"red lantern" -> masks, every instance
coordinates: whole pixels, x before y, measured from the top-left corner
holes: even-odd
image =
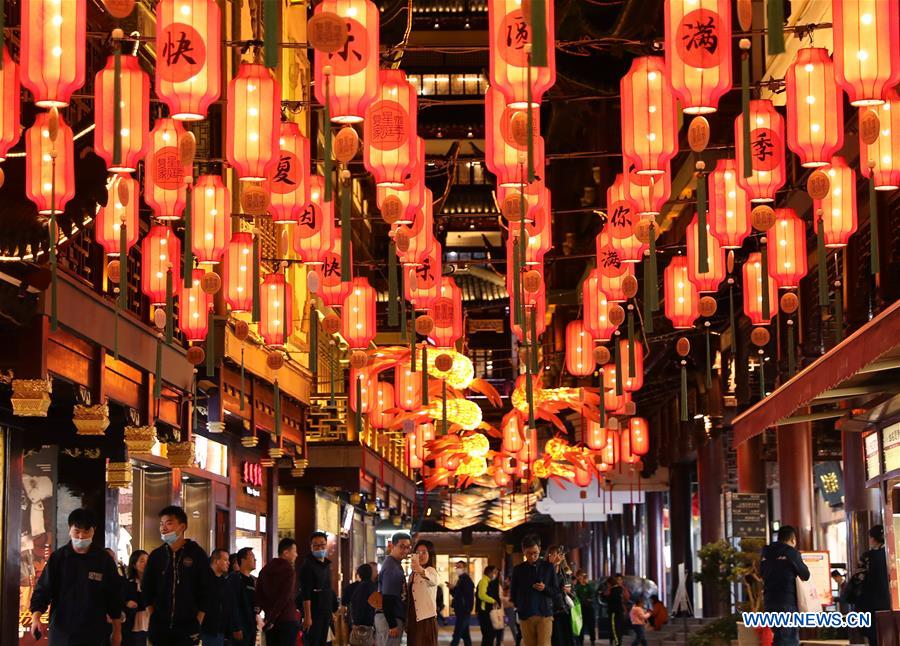
[[[127,175],[120,175],[116,174],[109,183],[107,194],[107,205],[99,208],[94,223],[94,233],[96,241],[103,246],[105,253],[110,256],[120,256],[120,232],[122,221],[126,227],[126,248],[130,249],[137,241],[139,232],[138,215],[139,190],[137,181]],[[127,203],[123,205],[120,199],[120,190],[126,191],[128,196]]]
[[[425,172],[425,147],[424,138],[416,137],[415,165],[413,171],[405,179],[402,187],[376,186],[376,204],[382,212],[383,217],[388,217],[385,213],[385,209],[391,205],[392,200],[398,200],[399,207],[391,208],[392,225],[409,225],[415,222],[417,212],[424,208]]]
[[[121,150],[118,159],[115,158],[114,133],[115,114],[114,101],[115,69],[114,56],[109,57],[107,64],[95,77],[95,123],[94,142],[95,152],[105,161],[109,172],[133,172],[149,147],[149,107],[150,101],[149,76],[142,70],[137,56],[121,55],[120,60],[121,67],[120,82],[121,89],[120,108],[121,121],[120,130]]]
[[[522,447],[517,454],[517,458],[520,463],[531,465],[537,460],[540,450],[540,446],[538,443],[537,430],[533,428],[529,429],[524,429],[523,434],[523,442]]]
[[[40,214],[62,213],[65,206],[75,195],[73,136],[72,130],[59,114],[56,142],[51,141],[49,128],[50,114],[46,112],[36,114],[34,125],[27,130],[25,135],[26,151],[26,194],[31,201],[35,203]],[[53,159],[55,153],[55,174]]]
[[[432,331],[428,336],[437,348],[452,348],[463,335],[464,331],[463,320],[462,292],[452,277],[442,276],[440,281],[439,294],[431,304],[430,308],[434,326]]]
[[[624,390],[622,395],[617,395],[615,384],[616,372],[614,364],[608,364],[603,367],[604,401],[607,412],[614,414],[621,414],[625,412],[626,405],[631,401],[630,393]]]
[[[625,303],[629,298],[624,287],[626,277],[634,277],[635,271],[635,264],[622,263],[622,267],[626,269],[619,275],[609,275],[600,271],[599,284],[600,288],[611,302]]]
[[[852,105],[876,105],[887,99],[885,93],[900,82],[900,4],[895,0],[834,0],[832,8],[832,15],[834,36],[835,74],[838,81],[847,93]]]
[[[726,271],[725,252],[718,240],[711,232],[710,224],[707,224],[706,249],[708,269],[704,274],[699,272],[700,251],[699,246],[699,230],[698,221],[695,216],[688,226],[686,231],[688,270],[689,278],[701,293],[707,293],[716,292],[725,276]]]
[[[645,456],[649,451],[649,427],[646,419],[639,417],[630,417],[629,422],[630,448],[632,453],[637,456]]]
[[[565,361],[567,370],[572,376],[583,377],[593,374],[595,363],[593,356],[593,341],[590,333],[586,331],[582,320],[573,320],[567,324],[566,331]]]
[[[497,87],[505,96],[507,105],[516,109],[526,109],[529,105],[528,81],[531,83],[531,107],[539,106],[544,92],[554,85],[556,79],[554,35],[554,2],[544,2],[547,51],[547,65],[542,67],[532,66],[529,71],[529,51],[533,36],[530,16],[526,16],[521,0],[489,0],[488,5],[490,49],[490,84]]]
[[[777,284],[770,274],[768,278],[769,300],[769,317],[764,316],[763,307],[761,253],[755,252],[749,255],[747,260],[744,264],[742,272],[743,276],[743,304],[744,312],[750,320],[752,325],[766,325],[770,323],[772,318],[777,312]]]
[[[516,454],[521,451],[524,445],[524,441],[519,417],[513,413],[504,418],[502,430],[502,441],[501,445],[502,451],[508,454]]]
[[[885,92],[885,103],[870,109],[878,116],[880,124],[879,137],[869,146],[862,139],[862,128],[860,128],[860,169],[865,178],[869,178],[874,170],[875,190],[888,191],[900,188],[900,93],[895,89],[890,89]],[[864,110],[859,110],[860,122],[863,118]],[[870,163],[874,164],[874,168],[869,167]]]
[[[255,261],[253,255],[253,235],[249,232],[237,232],[232,234],[231,241],[227,244],[223,259],[223,273],[222,278],[224,298],[233,312],[244,312],[252,310],[253,300],[253,265]]]
[[[166,293],[167,273],[171,268],[173,291],[181,283],[182,279],[180,258],[181,254],[181,244],[171,228],[162,224],[153,224],[141,244],[142,269],[141,284],[142,290],[152,305],[160,305],[166,303]]]
[[[400,226],[395,229],[394,236],[398,257],[404,266],[417,266],[422,264],[433,251],[433,247],[436,243],[434,236],[432,192],[426,188],[423,192],[423,208],[416,216],[415,221],[409,226]]]
[[[7,152],[17,143],[20,137],[20,97],[21,91],[18,64],[10,57],[7,47],[2,47],[2,68],[0,68],[0,95],[4,100],[0,101],[0,161],[5,160]]]
[[[334,53],[317,52],[314,61],[314,90],[317,101],[324,106],[328,97],[331,120],[337,123],[357,123],[363,120],[366,108],[377,97],[379,78],[379,12],[375,4],[367,0],[325,0],[315,6],[314,15],[333,12],[346,21],[347,39],[343,47]],[[330,76],[325,75],[326,68],[330,69]]]
[[[497,187],[520,187],[524,184],[528,184],[527,153],[527,114],[524,107],[517,109],[507,106],[505,98],[500,89],[491,85],[485,92],[486,127],[485,132],[485,164],[489,171],[497,176]],[[540,114],[538,108],[532,108],[532,165],[535,173],[542,174],[544,166],[544,143],[540,135]]]
[[[633,465],[639,462],[640,458],[634,453],[631,442],[632,438],[631,434],[628,429],[624,429],[619,433],[620,449],[620,460],[622,464],[629,464]]]
[[[589,466],[590,462],[586,459],[582,459],[577,464],[573,465],[573,469],[574,473],[573,478],[573,482],[577,487],[584,488],[590,485],[593,479],[593,469]]]
[[[835,81],[833,64],[826,48],[803,48],[798,50],[795,60],[788,69],[785,77],[787,96],[787,129],[788,145],[800,158],[802,166],[815,167],[827,165],[834,154],[842,148],[844,124],[843,97]]]
[[[831,248],[837,248],[846,246],[850,237],[857,230],[856,173],[846,162],[843,157],[835,156],[831,161],[831,165],[823,170],[829,175],[830,185],[828,193],[822,200],[814,200],[814,214],[822,212],[825,246]],[[813,225],[818,227],[818,214]]]
[[[394,419],[394,413],[386,412],[393,408],[394,392],[394,388],[389,382],[378,382],[374,389],[372,406],[369,413],[368,419],[371,426],[376,429],[384,429],[390,426]]]
[[[179,219],[186,203],[186,189],[185,178],[192,170],[182,165],[179,150],[179,142],[185,131],[180,122],[173,119],[158,119],[150,135],[150,143],[145,162],[143,193],[145,202],[151,207],[154,217],[163,220]]]
[[[655,56],[634,57],[631,67],[620,83],[622,124],[622,150],[624,158],[635,165],[637,174],[661,175],[666,173],[670,160],[678,153],[677,120],[675,98],[666,76],[664,58]]]
[[[232,224],[230,214],[231,201],[230,192],[219,175],[201,175],[193,186],[191,215],[192,219],[192,249],[198,263],[218,263],[232,236]]]
[[[365,277],[357,277],[352,280],[349,292],[343,301],[342,326],[342,334],[352,350],[365,350],[376,336],[376,293]]]
[[[86,16],[86,0],[29,0],[21,4],[21,84],[32,93],[36,105],[40,107],[66,107],[73,92],[85,83]]]
[[[732,61],[731,4],[729,0],[696,0],[692,2],[681,0],[665,0],[666,72],[675,93],[678,97],[686,114],[708,114],[716,111],[719,99],[731,89],[732,79],[731,69]]]
[[[307,264],[318,265],[323,264],[325,256],[331,251],[335,234],[334,221],[334,201],[324,201],[324,177],[317,175],[309,176],[310,202],[304,206],[293,232],[293,243],[294,249],[302,261]]]
[[[417,434],[414,432],[404,434],[407,460],[408,467],[414,470],[422,468],[423,464],[416,454],[418,446],[417,443]]]
[[[644,384],[644,367],[643,360],[644,356],[643,345],[636,339],[633,344],[634,352],[634,363],[635,365],[634,376],[630,375],[630,355],[629,342],[627,338],[619,339],[619,345],[623,375],[623,387],[626,392],[635,392],[641,389]]]
[[[208,330],[208,312],[212,304],[212,295],[206,293],[201,286],[205,270],[197,268],[192,271],[192,286],[186,289],[183,285],[179,285],[179,326],[188,341],[200,341],[206,338]]]
[[[422,381],[420,373],[412,371],[409,360],[399,363],[395,366],[394,375],[394,379],[395,389],[394,390],[396,407],[406,411],[412,411],[418,409],[421,404],[421,385]]]
[[[724,249],[740,249],[751,230],[751,204],[749,196],[744,188],[738,183],[736,162],[732,159],[720,159],[715,169],[709,176],[709,223],[710,231],[718,240]]]
[[[427,444],[436,438],[436,434],[434,425],[430,423],[421,423],[416,428],[416,450],[418,458],[423,462],[427,460],[430,452],[427,446]]]
[[[350,410],[356,412],[359,408],[359,412],[366,414],[372,409],[372,402],[374,390],[373,379],[371,372],[367,369],[357,370],[351,367],[349,371],[349,394],[348,401]],[[424,443],[417,442],[417,454],[420,449],[424,452]],[[360,397],[358,402],[356,385],[358,381],[360,385]]]
[[[270,196],[269,212],[275,224],[292,224],[300,221],[310,201],[310,144],[308,138],[301,134],[298,124],[291,121],[281,122],[279,137],[279,153],[277,159],[269,166],[266,188]]]
[[[665,316],[670,320],[675,329],[690,329],[699,315],[699,295],[696,285],[689,279],[688,262],[686,256],[674,256],[664,272]]]
[[[624,173],[624,189],[626,197],[635,203],[638,207],[638,214],[643,217],[655,216],[659,214],[671,195],[671,176],[668,164],[665,171],[662,175],[642,175],[637,173],[635,165],[626,159],[623,167],[628,171]]]
[[[534,315],[535,331],[539,337],[546,329],[546,322],[545,318],[546,308],[546,285],[544,277],[544,270],[542,265],[537,265],[532,268],[540,274],[539,289],[535,292],[524,292],[523,297],[526,319],[526,331],[529,337],[532,337],[531,318]],[[514,312],[517,308],[518,297],[515,290],[513,271],[509,271],[506,278],[507,290],[510,296],[510,311]],[[512,326],[513,331],[520,340],[524,339],[521,326],[513,321]]]
[[[400,188],[415,169],[416,162],[417,114],[417,103],[415,89],[407,80],[404,71],[393,69],[380,71],[380,86],[378,96],[366,109],[364,128],[364,164],[373,175],[377,186]]]
[[[291,287],[286,281],[284,273],[274,272],[266,276],[262,283],[260,290],[260,320],[258,324],[258,330],[265,343],[270,346],[284,346],[293,329],[292,316],[292,294]]]
[[[415,309],[424,310],[429,308],[439,292],[442,267],[442,247],[436,240],[421,264],[408,268],[407,278],[404,282],[404,296],[412,305]]]
[[[606,446],[608,430],[597,421],[585,417],[583,421],[584,427],[583,435],[584,439],[584,444],[588,449],[596,451],[602,450]]]
[[[503,462],[510,459],[500,454],[496,454],[493,459],[493,467],[494,465],[493,476],[494,482],[497,487],[504,488],[510,485],[512,481],[511,477],[505,472]]]
[[[341,238],[342,232],[340,227],[335,227],[333,231],[331,248],[320,256],[321,266],[317,266],[317,270],[320,276],[321,282],[319,293],[325,307],[341,307],[345,299],[350,292],[352,283],[352,249],[349,260],[350,267],[344,267],[341,257]],[[343,271],[348,271],[350,280],[342,280]]]
[[[804,221],[796,215],[793,209],[775,209],[776,221],[769,233],[768,244],[768,272],[775,280],[779,287],[785,289],[798,287],[800,281],[805,275],[807,271],[806,227]]]
[[[222,50],[220,9],[216,0],[161,0],[156,7],[156,71],[155,86],[157,96],[168,106],[172,119],[186,121],[201,120],[205,118],[210,105],[219,98],[221,90],[221,54]]]
[[[541,185],[535,184],[541,188],[537,195],[529,198],[535,205],[527,211],[535,219],[531,222],[526,222],[526,239],[524,265],[529,266],[542,265],[545,254],[552,248],[552,228],[549,221],[550,205],[550,192]],[[521,224],[511,222],[509,228],[509,235],[507,239],[507,258],[514,258],[515,249],[521,235]]]
[[[268,178],[267,168],[276,158],[276,154],[279,149],[279,129],[281,110],[281,88],[268,68],[261,64],[241,63],[236,77],[229,82],[227,92],[226,158],[241,181],[262,181]]]
[[[600,287],[600,270],[594,269],[588,274],[582,285],[582,297],[584,312],[584,325],[585,329],[595,341],[609,341],[619,325],[613,325],[609,319],[609,309],[613,304]]]
[[[743,114],[738,115],[735,121],[736,158],[738,163],[738,182],[748,193],[752,202],[774,202],[776,191],[785,184],[784,120],[769,100],[751,100],[749,113],[750,119],[750,145],[751,173],[749,177],[744,177],[743,158]]]
[[[634,226],[640,218],[638,205],[630,198],[625,189],[625,180],[623,174],[617,174],[615,180],[607,191],[607,221],[603,231],[608,232],[608,240],[613,249],[618,252],[623,262],[634,263],[641,261],[645,250],[649,248],[649,243],[642,243],[634,234]]]

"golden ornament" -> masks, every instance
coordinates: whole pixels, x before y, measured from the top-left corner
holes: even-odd
[[[340,317],[333,313],[328,313],[322,321],[322,327],[326,334],[333,335],[339,332],[341,328],[341,322]]]
[[[388,195],[383,199],[381,206],[381,212],[382,218],[387,224],[391,225],[398,221],[403,216],[404,206],[402,200],[395,195]]]
[[[655,240],[659,235],[659,228],[656,224],[655,218],[651,215],[650,217],[641,219],[634,225],[633,230],[635,236],[642,244],[649,244],[652,235]]]
[[[215,294],[221,289],[222,283],[221,279],[218,274],[212,271],[206,271],[202,278],[200,286],[203,292],[210,295]]]
[[[879,139],[881,127],[880,120],[877,113],[871,108],[860,108],[859,125],[860,139],[867,145],[872,145]]]
[[[187,351],[187,359],[192,365],[197,366],[203,363],[205,359],[205,353],[203,348],[199,346],[191,346]]]
[[[608,364],[611,359],[611,354],[607,347],[601,345],[594,348],[593,352],[593,356],[596,363],[602,366]]]
[[[501,206],[501,213],[511,222],[518,222],[523,216],[523,202],[527,204],[522,195],[519,191],[509,191],[506,195]]]
[[[707,148],[710,138],[710,125],[706,118],[702,116],[695,116],[692,120],[689,126],[687,136],[690,149],[696,153],[701,153]]]
[[[830,179],[827,173],[819,169],[811,173],[807,181],[806,187],[808,195],[814,200],[822,200],[828,195],[830,188]]]
[[[240,202],[244,212],[250,215],[257,216],[261,216],[265,215],[270,203],[270,197],[269,193],[260,183],[248,182],[243,182],[242,186]]]
[[[751,340],[754,345],[762,347],[769,343],[771,336],[768,330],[764,327],[754,327],[751,333]]]
[[[242,342],[246,340],[249,336],[250,330],[249,324],[245,321],[240,319],[236,319],[234,325],[234,334],[237,339]]]
[[[285,362],[283,354],[279,352],[272,352],[267,355],[266,359],[266,363],[269,370],[276,371],[280,370],[284,365]]]
[[[707,318],[712,316],[716,313],[717,307],[717,302],[715,298],[711,296],[704,296],[699,299],[698,308],[700,315]]]
[[[334,156],[336,160],[345,164],[351,161],[357,154],[359,150],[359,137],[355,129],[349,125],[340,129],[334,138],[333,145]]]
[[[529,270],[523,274],[522,278],[524,291],[531,294],[537,293],[540,289],[542,284],[542,277],[540,272],[536,270]]]
[[[794,314],[799,308],[800,302],[798,296],[792,292],[786,292],[781,296],[780,303],[781,310],[787,314]]]
[[[436,357],[435,362],[435,366],[438,370],[442,372],[446,372],[450,371],[453,365],[453,357],[445,353],[441,353]]]
[[[691,345],[689,340],[684,337],[680,337],[676,343],[676,351],[678,355],[682,357],[686,357],[690,353],[691,349]]]
[[[115,284],[119,284],[121,276],[121,265],[120,261],[116,259],[109,262],[107,266],[107,276],[110,283]]]
[[[356,370],[363,370],[368,364],[368,356],[366,352],[362,350],[356,350],[351,353],[349,361],[350,365]]]
[[[332,12],[321,12],[310,18],[307,24],[307,37],[309,42],[315,50],[325,53],[336,53],[344,47],[348,37],[347,22],[337,14]]]
[[[751,212],[751,223],[754,229],[761,231],[768,231],[775,223],[776,217],[773,209],[767,205],[761,204],[753,208]]]
[[[621,286],[624,294],[628,298],[633,298],[637,294],[639,285],[636,277],[631,275],[626,275],[622,280]]]
[[[611,325],[618,326],[624,322],[625,318],[625,310],[617,303],[609,306],[608,313],[608,319]]]
[[[432,332],[434,328],[434,319],[429,315],[425,314],[417,317],[415,321],[415,329],[416,333],[422,336],[426,336]]]
[[[186,172],[191,173],[191,168],[194,162],[196,151],[196,139],[194,135],[191,131],[185,131],[180,137],[178,142],[179,150],[179,159]]]

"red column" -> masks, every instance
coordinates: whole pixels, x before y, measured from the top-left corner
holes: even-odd
[[[647,510],[648,557],[647,576],[658,584],[659,592],[659,599],[666,600],[665,573],[663,523],[663,492],[648,492],[646,496]]]
[[[762,460],[762,435],[757,435],[738,445],[736,452],[737,459],[738,493],[766,493],[765,471]]]
[[[864,451],[861,433],[844,431],[842,435],[842,453],[844,488],[844,508],[846,516],[848,556],[848,566],[854,571],[861,555],[868,549],[868,531],[871,525],[869,498],[869,492],[864,485],[866,481]]]
[[[722,435],[708,437],[698,449],[698,462],[699,501],[701,524],[701,545],[716,542],[725,537],[722,519],[722,489],[725,479],[725,462]],[[712,586],[703,586],[703,616],[708,617],[720,616],[723,611],[721,597]]]
[[[781,524],[794,526],[798,533],[798,549],[812,549],[813,505],[812,451],[811,424],[807,422],[781,426],[776,429],[779,484],[780,490]]]

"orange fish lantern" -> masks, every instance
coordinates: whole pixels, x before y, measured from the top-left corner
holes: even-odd
[[[21,59],[20,72],[22,85],[31,92],[38,107],[66,107],[73,92],[84,84],[86,72],[85,60],[86,44],[86,0],[29,0],[21,4]]]
[[[661,56],[634,57],[631,67],[620,83],[622,124],[622,151],[626,161],[632,162],[638,175],[661,175],[666,173],[670,161],[678,153],[677,120],[675,98],[665,74],[665,63]]]
[[[900,4],[895,0],[834,0],[832,8],[834,39],[835,73],[837,80],[848,94],[851,104],[856,106],[877,105],[886,100],[886,91],[900,83]]]
[[[546,60],[539,65],[531,56],[536,53],[532,50],[534,31],[531,23],[532,17],[525,14],[526,9],[521,0],[488,0],[490,59],[490,83],[502,92],[508,105],[516,109],[524,109],[530,106],[539,106],[543,95],[556,81],[554,34],[554,2],[544,2],[544,16],[546,51]]]
[[[227,90],[227,101],[226,158],[235,171],[238,178],[243,181],[262,181],[268,178],[267,168],[276,158],[279,148],[281,104],[281,88],[271,71],[262,64],[241,63],[237,75],[229,82]]]
[[[310,146],[309,139],[301,134],[298,124],[291,121],[281,122],[279,133],[279,148],[277,156],[268,168],[268,177],[265,185],[270,197],[269,211],[275,224],[294,224],[299,222],[310,201]]]
[[[664,271],[665,315],[670,321],[675,329],[690,329],[699,315],[699,295],[696,285],[689,279],[688,261],[685,256],[674,256]]]
[[[120,101],[119,148],[115,142],[115,132],[116,118],[114,102],[115,70],[115,56],[109,57],[106,66],[95,75],[95,117],[94,150],[105,162],[109,172],[134,172],[150,145],[149,109],[150,101],[149,76],[143,71],[136,56],[120,55]]]
[[[761,257],[761,253],[755,252],[750,254],[742,269],[743,283],[743,306],[744,312],[750,320],[752,325],[766,325],[770,323],[772,318],[777,312],[777,283],[769,273],[768,278],[768,301],[770,305],[768,314],[764,311],[763,302],[763,275]]]
[[[749,112],[750,124],[750,146],[749,157],[751,164],[748,177],[744,164],[743,114],[738,115],[735,121],[736,158],[738,163],[738,182],[747,192],[752,202],[762,203],[774,201],[776,191],[785,184],[785,175],[784,120],[769,100],[751,100]]]
[[[801,164],[806,167],[826,166],[831,159],[843,147],[844,131],[843,97],[835,81],[834,66],[826,48],[803,48],[798,50],[795,60],[788,69],[785,77],[787,97],[787,131],[788,145],[800,158]]]
[[[377,98],[366,108],[364,128],[364,164],[373,175],[377,186],[402,188],[408,177],[414,172],[417,162],[417,104],[415,88],[407,81],[405,73],[400,70],[389,69],[380,71],[380,86]]]

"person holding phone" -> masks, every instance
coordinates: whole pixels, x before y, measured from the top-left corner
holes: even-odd
[[[553,627],[553,599],[557,592],[557,578],[555,568],[550,562],[541,558],[541,542],[539,537],[533,534],[525,537],[521,546],[525,560],[513,569],[511,581],[511,597],[517,611],[522,637],[522,643],[526,646],[550,646]]]

